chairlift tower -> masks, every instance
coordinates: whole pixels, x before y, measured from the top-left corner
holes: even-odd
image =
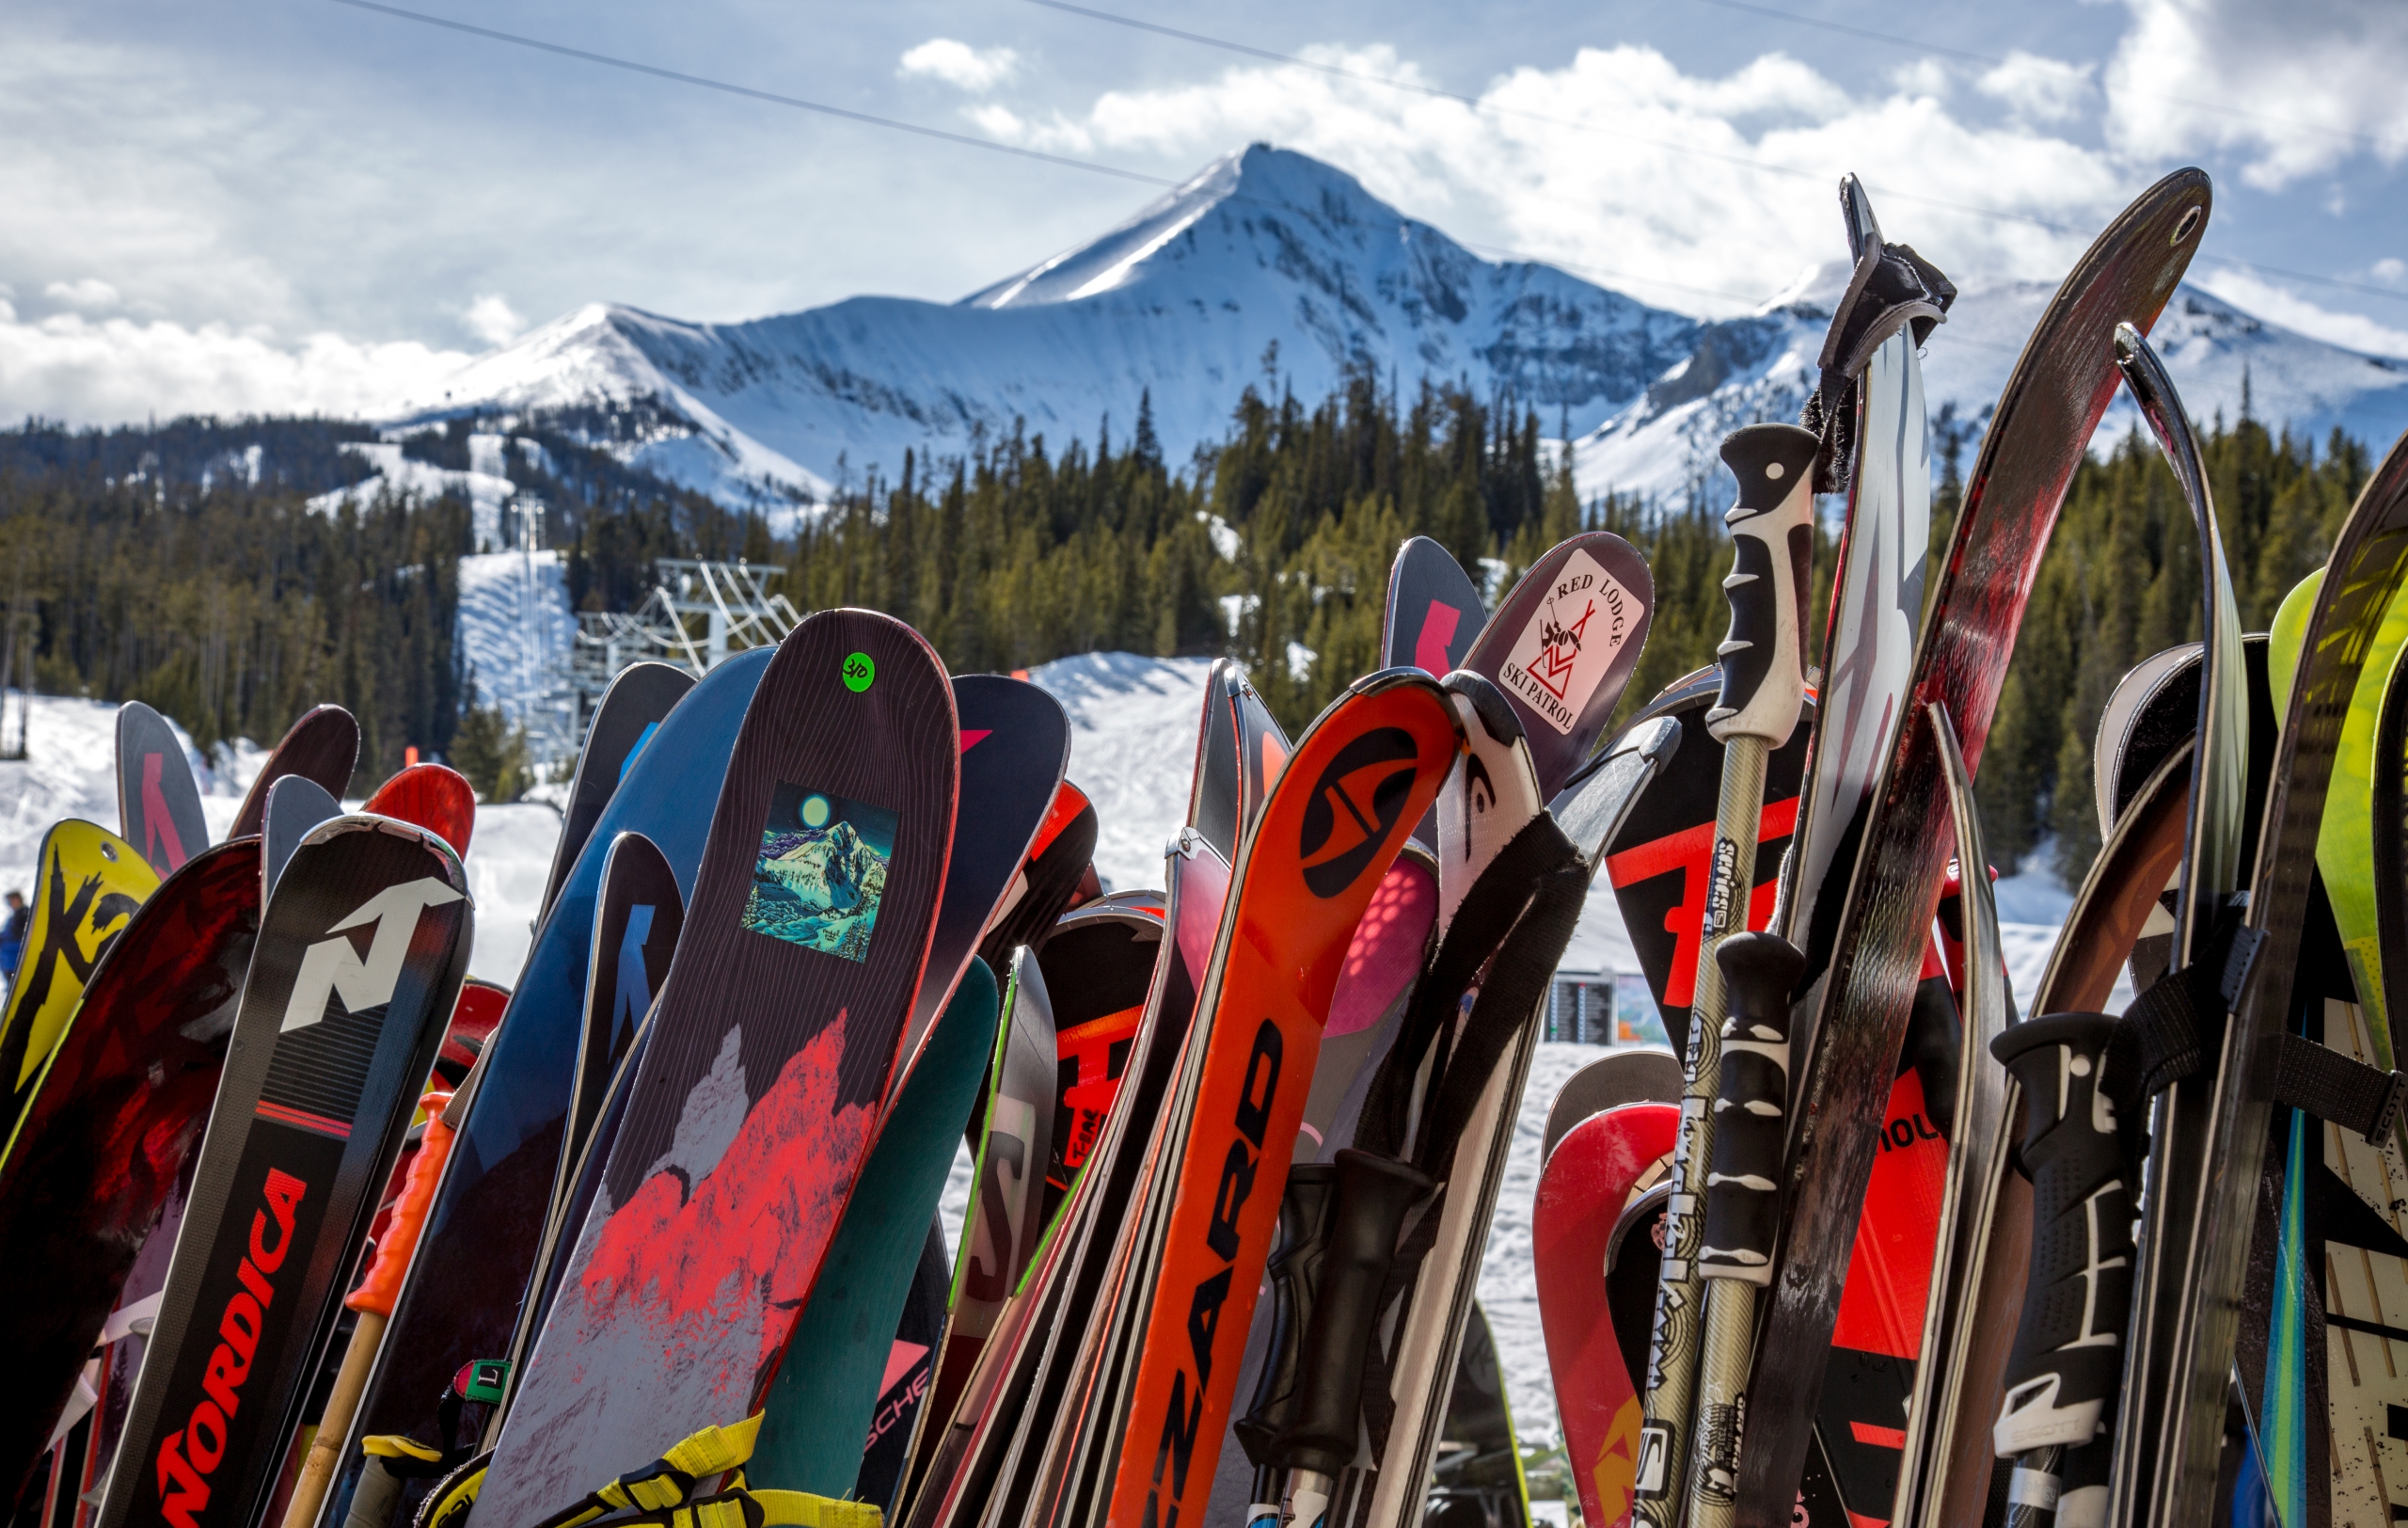
[[[637,661],[669,661],[701,677],[732,653],[779,642],[801,621],[801,613],[784,594],[768,592],[765,583],[778,573],[744,563],[664,558],[656,561],[656,585],[634,613],[581,613],[573,673],[587,713],[620,670]]]

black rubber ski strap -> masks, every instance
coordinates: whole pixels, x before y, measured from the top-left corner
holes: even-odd
[[[2209,1063],[2209,1046],[2221,1041],[2223,1026],[2247,979],[2263,935],[2242,923],[2244,907],[2238,898],[2221,912],[2203,956],[2181,969],[2168,971],[2143,992],[2121,1016],[2107,1056],[2108,1091],[2120,1108],[2133,1109],[2158,1092],[2202,1071]]]
[[[1887,244],[1864,251],[1836,309],[1818,360],[1819,379],[1801,410],[1800,422],[1823,439],[1816,460],[1814,491],[1833,494],[1846,489],[1856,425],[1855,390],[1872,352],[1904,326],[1912,324],[1915,346],[1921,347],[1955,300],[1957,291],[1945,276],[1906,245]]]
[[[1542,812],[1513,836],[1474,882],[1416,986],[1404,1019],[1367,1093],[1356,1135],[1356,1147],[1390,1156],[1406,1157],[1410,1144],[1403,1139],[1415,1081],[1432,1046],[1451,1037],[1462,998],[1524,914],[1534,881],[1579,856],[1549,815]],[[1430,1070],[1434,1088],[1446,1062],[1443,1050]]]
[[[2408,1071],[2385,1072],[2292,1033],[2281,1034],[2273,1100],[2354,1131],[2379,1150],[2388,1141],[2408,1102]]]

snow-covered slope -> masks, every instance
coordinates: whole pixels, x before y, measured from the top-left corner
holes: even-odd
[[[480,704],[499,706],[512,724],[527,724],[538,736],[538,752],[548,757],[575,748],[574,716],[564,693],[578,627],[570,608],[562,556],[557,549],[464,555],[460,560],[455,641],[476,684]]]
[[[1279,384],[1316,401],[1360,366],[1402,383],[1464,380],[1481,397],[1509,393],[1552,431],[1569,420],[1583,488],[1680,497],[1713,466],[1712,446],[1732,424],[1794,416],[1845,270],[1813,270],[1754,314],[1713,324],[1649,306],[1545,264],[1489,262],[1374,198],[1351,175],[1307,156],[1258,144],[1226,156],[1115,230],[950,305],[874,295],[740,324],[690,323],[618,305],[591,303],[467,365],[405,423],[474,410],[546,409],[631,462],[735,502],[790,509],[875,465],[893,474],[908,448],[949,453],[1014,427],[1092,441],[1105,415],[1124,440],[1149,394],[1157,433],[1174,463],[1222,434],[1243,388],[1264,377],[1274,344]],[[2186,284],[2159,327],[2160,347],[2195,413],[2238,416],[2246,374],[2258,417],[2321,434],[2337,423],[2379,448],[2408,423],[2408,368],[2305,338]],[[1927,359],[1930,400],[1983,420],[2053,284],[1970,280]]]

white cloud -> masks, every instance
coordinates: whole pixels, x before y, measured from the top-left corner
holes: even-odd
[[[2375,262],[2371,267],[2371,274],[2381,280],[2396,283],[2408,277],[2408,263],[2395,257],[2385,257]]]
[[[950,38],[936,38],[910,49],[901,55],[898,74],[905,77],[920,76],[933,78],[968,91],[983,91],[1005,80],[1014,72],[1019,58],[1013,49],[1005,46],[980,50]]]
[[[2033,123],[2052,124],[2073,120],[2097,96],[2092,77],[2096,65],[2076,65],[2016,50],[1976,82],[1979,90],[2004,103],[2020,117]]]
[[[1894,89],[1906,95],[1943,98],[1950,92],[1951,80],[1948,70],[1934,58],[1920,58],[1894,66],[1888,75]]]
[[[95,311],[119,308],[121,299],[118,290],[106,282],[90,277],[72,282],[52,281],[44,287],[44,295],[56,302],[73,309]]]
[[[2392,327],[2363,314],[2327,310],[2252,273],[2232,267],[2194,266],[2190,278],[2210,292],[2258,317],[2326,342],[2368,354],[2408,358],[2408,330]]]
[[[499,294],[483,294],[476,296],[463,315],[463,321],[469,332],[496,346],[506,344],[527,327],[527,320],[512,307],[505,296]]]
[[[1326,159],[1357,174],[1375,194],[1463,237],[1559,263],[1656,302],[1731,312],[1780,289],[1799,270],[1845,252],[1832,192],[1841,172],[1856,171],[1870,187],[1886,229],[1955,274],[2059,279],[2086,240],[2027,222],[1968,214],[1970,204],[2086,231],[2100,227],[2145,180],[2110,154],[2017,119],[1995,127],[1970,124],[1928,91],[1893,88],[1856,97],[1800,61],[1769,54],[1724,76],[1689,75],[1650,47],[1584,48],[1559,70],[1521,69],[1496,81],[1475,106],[1291,66],[1241,66],[1196,86],[1104,92],[1084,110],[1033,119],[993,111],[973,119],[1004,140],[1078,154],[1130,151],[1198,157],[1258,137]],[[1365,74],[1418,79],[1414,65],[1381,47],[1313,52],[1312,60]]]
[[[438,394],[440,380],[470,358],[463,352],[436,350],[416,342],[361,342],[331,333],[317,333],[287,347],[263,329],[238,331],[219,323],[192,327],[161,320],[143,324],[120,317],[93,321],[74,312],[22,323],[8,304],[0,301],[0,419],[36,413],[74,422],[107,422],[151,414],[322,413],[373,416],[397,411],[404,403]]]
[[[2388,0],[2126,0],[2134,19],[2107,69],[2111,139],[2127,152],[2145,157],[2172,157],[2213,147],[2254,157],[2242,169],[2244,182],[2273,191],[2368,151],[2389,165],[2408,153],[2408,114],[2400,109],[2399,68],[2408,54],[2408,7]]]

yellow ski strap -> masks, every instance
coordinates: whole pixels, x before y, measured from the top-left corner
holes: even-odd
[[[757,1412],[737,1425],[706,1427],[686,1439],[643,1469],[620,1476],[571,1506],[542,1520],[535,1528],[580,1528],[610,1514],[635,1508],[636,1516],[612,1519],[613,1528],[882,1528],[882,1512],[873,1504],[840,1501],[799,1491],[749,1488],[740,1467],[750,1458],[763,1417]],[[698,1481],[715,1475],[724,1476],[720,1491],[698,1500],[688,1500]]]
[[[407,1458],[425,1463],[435,1463],[443,1457],[443,1451],[404,1435],[372,1435],[361,1439],[362,1453],[369,1456],[390,1458]]]

